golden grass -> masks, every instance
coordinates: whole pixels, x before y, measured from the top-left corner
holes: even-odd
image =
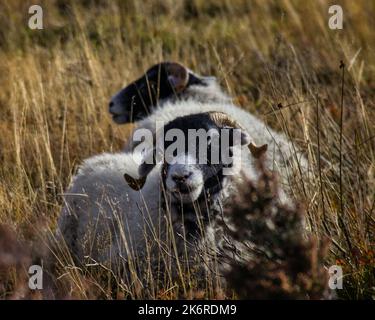
[[[162,60],[176,60],[203,74],[216,75],[227,90],[245,108],[262,118],[273,127],[284,132],[308,154],[312,172],[302,180],[297,175],[292,182],[295,199],[305,204],[310,228],[318,237],[327,236],[333,241],[328,265],[340,263],[345,271],[344,289],[339,292],[340,297],[353,299],[374,297],[375,124],[375,36],[375,3],[368,1],[339,1],[344,10],[344,29],[335,31],[328,28],[328,1],[232,1],[199,0],[189,1],[117,1],[95,0],[72,1],[66,0],[39,1],[44,9],[45,29],[32,31],[27,28],[27,10],[32,1],[0,1],[0,222],[12,225],[17,231],[20,239],[31,241],[49,228],[53,229],[62,204],[61,196],[81,160],[99,152],[120,150],[130,129],[113,124],[107,112],[107,104],[111,95],[124,85],[144,72],[150,65]],[[341,92],[340,59],[346,64],[342,126],[342,148],[340,148]],[[79,297],[88,298],[84,286],[76,282],[77,287],[82,289]]]

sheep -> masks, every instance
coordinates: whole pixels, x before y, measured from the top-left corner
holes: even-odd
[[[248,133],[234,120],[224,113],[214,112],[206,112],[176,118],[164,126],[162,131],[156,132],[152,150],[143,152],[108,154],[99,155],[84,161],[65,196],[65,204],[58,222],[59,232],[76,261],[83,262],[87,256],[91,260],[117,268],[120,263],[128,270],[133,260],[145,261],[154,272],[159,264],[160,253],[171,247],[176,259],[182,259],[187,263],[196,259],[202,248],[208,247],[215,251],[215,235],[212,230],[215,220],[222,218],[222,210],[244,178],[256,179],[257,175],[253,162],[265,149],[254,145]],[[180,130],[186,136],[191,129],[208,131],[206,148],[207,152],[218,146],[232,155],[232,161],[227,163],[221,157],[219,162],[195,163],[201,145],[193,152],[188,148],[177,154],[175,163],[166,161],[167,154],[163,154],[163,161],[159,163],[146,161],[150,156],[153,161],[160,150],[155,141],[162,137],[165,151],[173,144],[163,135],[176,129]],[[218,141],[222,141],[222,130],[229,130],[229,145],[223,147]],[[285,195],[279,193],[280,201],[287,201]],[[235,139],[235,129],[240,129],[240,135]],[[176,263],[173,259],[172,268],[176,268]],[[182,145],[188,147],[186,140]]]
[[[295,168],[298,168],[299,174],[305,174],[308,170],[308,162],[302,153],[285,135],[276,132],[267,126],[264,122],[245,110],[233,104],[230,98],[222,90],[214,77],[202,77],[178,63],[170,62],[164,62],[154,66],[148,70],[144,76],[123,89],[112,98],[109,106],[109,110],[115,122],[119,124],[137,122],[133,134],[137,129],[145,128],[155,132],[157,121],[167,122],[179,117],[202,112],[223,112],[227,114],[240,124],[249,134],[253,142],[258,145],[267,145],[270,152],[268,152],[267,167],[271,169],[276,168],[281,177],[283,183],[287,184],[291,175],[292,163],[296,164]],[[129,151],[135,148],[137,143],[130,139],[125,146],[124,150]]]
[[[112,116],[113,121],[118,124],[122,124],[139,121],[145,118],[152,113],[157,105],[162,106],[164,102],[182,100],[193,100],[197,102],[222,102],[220,103],[230,102],[231,100],[219,87],[215,78],[210,76],[201,76],[186,68],[180,64],[173,62],[162,62],[151,67],[144,75],[121,90],[111,98],[109,105],[109,111]]]

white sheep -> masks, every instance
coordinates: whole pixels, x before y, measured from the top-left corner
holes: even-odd
[[[177,268],[176,260],[180,259],[188,263],[198,258],[198,252],[215,252],[217,242],[211,229],[217,219],[222,219],[222,210],[244,178],[256,179],[257,174],[254,168],[252,152],[259,151],[251,142],[249,134],[242,130],[238,141],[233,140],[227,148],[233,155],[233,163],[197,163],[187,160],[197,158],[197,154],[188,150],[178,155],[178,162],[171,164],[165,162],[157,164],[137,164],[144,155],[139,153],[102,154],[86,160],[80,168],[65,196],[65,205],[58,223],[60,233],[76,261],[80,263],[96,261],[117,268],[121,264],[127,269],[137,269],[134,264],[145,262],[153,271],[158,265],[160,271],[160,259],[166,264],[163,252],[168,252],[167,257],[171,259],[171,269]],[[191,129],[203,129],[214,133],[214,137],[221,137],[221,130],[243,129],[238,123],[223,113],[212,112],[192,115],[177,118],[167,124],[164,128],[168,133],[170,129],[179,129],[186,133]],[[280,201],[288,201],[284,194],[280,194]],[[171,142],[164,141],[166,150]],[[213,148],[210,143],[206,148]]]

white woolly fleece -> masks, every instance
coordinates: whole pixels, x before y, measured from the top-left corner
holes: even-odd
[[[138,165],[134,162],[133,155],[124,153],[112,154],[105,153],[88,159],[81,165],[77,174],[73,179],[71,186],[64,195],[65,204],[58,222],[58,232],[62,235],[68,246],[82,262],[84,256],[88,256],[97,261],[111,261],[120,257],[132,256],[136,252],[143,251],[146,245],[144,236],[159,229],[153,230],[159,215],[159,174],[156,169],[150,174],[145,185],[142,190],[136,191],[129,187],[124,178],[125,172],[133,177],[138,177]]]

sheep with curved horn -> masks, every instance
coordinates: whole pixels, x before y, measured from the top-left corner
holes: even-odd
[[[202,250],[215,251],[216,242],[212,227],[217,219],[222,219],[222,211],[228,200],[236,191],[237,186],[245,178],[254,179],[258,176],[253,164],[254,159],[248,147],[251,142],[251,137],[239,124],[224,113],[208,112],[176,118],[163,127],[164,151],[169,150],[173,142],[167,139],[167,133],[173,130],[180,130],[186,138],[192,130],[203,130],[205,144],[198,144],[198,148],[193,151],[189,150],[187,141],[183,142],[184,150],[176,155],[176,162],[169,163],[165,157],[162,163],[145,164],[142,160],[149,155],[142,153],[103,154],[86,160],[80,168],[65,196],[65,205],[59,220],[59,233],[66,243],[76,262],[84,264],[86,260],[106,264],[113,268],[123,267],[127,276],[136,275],[140,277],[145,263],[151,270],[169,263],[172,269],[181,268],[181,261],[187,266],[197,265],[197,260],[201,259]],[[213,161],[211,150],[225,151],[232,155],[231,161],[225,162],[221,157],[219,162]],[[199,162],[200,147],[207,151],[207,161],[203,163]],[[225,132],[231,137],[226,145],[221,143]],[[284,194],[280,194],[280,201],[288,201]],[[238,139],[234,139],[234,133],[240,129]],[[135,267],[135,260],[142,266]]]
[[[237,121],[235,121],[226,114],[222,112],[209,112],[200,116],[202,116],[207,114],[212,121],[220,128],[236,128],[245,131]],[[144,164],[142,165],[139,173],[141,178],[137,179],[132,177],[127,174],[124,175],[125,179],[133,190],[140,190],[146,182],[147,174],[152,170],[153,166]],[[253,142],[249,142],[248,147],[253,157],[257,159],[264,155],[268,148],[267,144],[260,146],[256,146]],[[151,152],[155,152],[155,144]],[[153,140],[156,141],[156,133]],[[199,117],[200,115],[198,114],[194,117]]]

